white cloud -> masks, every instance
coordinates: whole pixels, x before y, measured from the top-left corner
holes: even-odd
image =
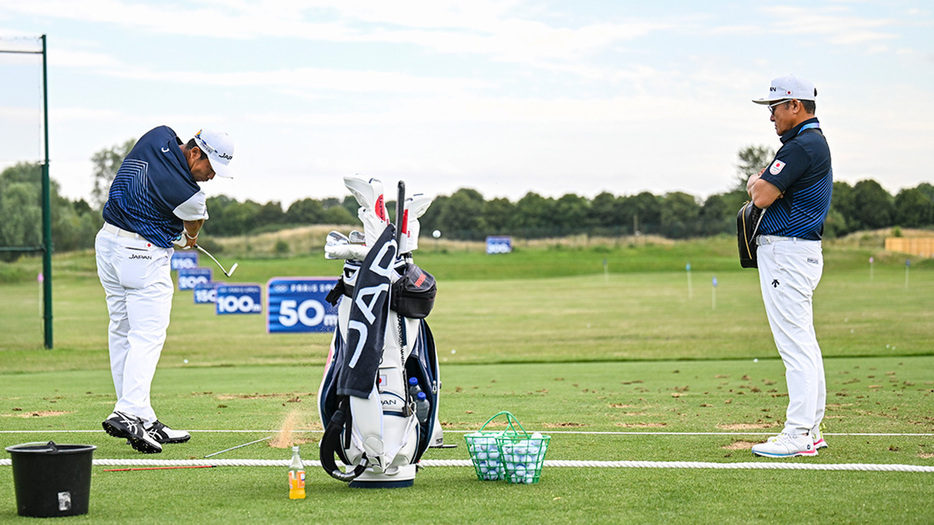
[[[453,1],[389,2],[374,0],[363,2],[324,1],[258,2],[229,2],[202,3],[192,9],[144,3],[129,3],[116,0],[93,0],[82,2],[66,0],[32,0],[7,7],[25,14],[46,16],[82,22],[104,23],[122,27],[137,27],[153,33],[217,37],[236,40],[272,37],[318,41],[413,44],[438,53],[484,55],[499,61],[545,67],[552,61],[570,61],[607,48],[618,42],[634,40],[655,31],[671,28],[671,23],[632,20],[622,23],[594,23],[575,28],[554,26],[538,21],[509,15],[515,3],[495,1],[457,2]]]
[[[864,17],[852,15],[847,8],[835,7],[819,9],[782,6],[763,9],[767,16],[774,17],[774,22],[769,25],[775,33],[787,35],[808,35],[815,38],[824,38],[828,43],[851,46],[887,40],[898,39],[898,34],[891,29],[898,23],[890,18]]]

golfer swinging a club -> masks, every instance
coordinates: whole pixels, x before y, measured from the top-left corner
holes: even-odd
[[[809,81],[791,76],[773,79],[768,96],[752,102],[768,106],[775,129],[783,144],[770,164],[747,181],[747,190],[754,205],[764,210],[756,241],[761,293],[775,344],[786,368],[786,379],[789,398],[784,429],[780,434],[752,447],[753,454],[768,457],[815,456],[819,448],[827,446],[820,432],[820,424],[825,413],[826,387],[822,356],[813,325],[812,296],[822,276],[823,263],[821,241],[824,222],[830,207],[833,181],[830,152],[815,113],[817,91]]]
[[[233,157],[234,144],[226,133],[203,129],[185,144],[170,127],[160,126],[143,135],[125,158],[113,181],[103,211],[104,226],[96,236],[95,247],[98,274],[105,293],[109,316],[109,349],[111,368],[117,400],[113,413],[102,423],[104,430],[113,437],[126,438],[136,450],[146,453],[161,453],[163,444],[187,442],[191,437],[188,432],[171,429],[157,419],[150,400],[151,383],[162,351],[169,323],[174,287],[170,272],[170,260],[174,252],[173,243],[186,249],[196,245],[199,232],[208,215],[205,196],[198,183],[211,180],[215,176],[230,177],[228,166]]]

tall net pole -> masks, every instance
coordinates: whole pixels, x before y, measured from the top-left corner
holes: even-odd
[[[42,210],[43,234],[43,272],[44,276],[43,283],[43,296],[44,346],[48,349],[53,349],[52,276],[52,253],[53,247],[51,227],[51,196],[49,166],[49,137],[48,114],[47,64],[46,43],[46,35],[41,35],[42,49],[43,104],[44,158],[42,173],[42,194],[43,206]]]
[[[42,247],[0,247],[0,250],[13,251],[43,251],[43,271],[42,275],[43,293],[43,321],[44,343],[45,348],[53,349],[52,296],[52,258],[53,246],[51,228],[51,191],[49,167],[49,137],[48,114],[48,87],[46,43],[46,35],[41,35],[41,51],[7,49],[0,49],[0,53],[23,54],[42,54],[42,69],[44,156],[41,173],[42,223]]]

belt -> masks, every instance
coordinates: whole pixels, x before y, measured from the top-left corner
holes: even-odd
[[[795,237],[788,237],[768,235],[758,235],[757,238],[757,245],[762,246],[760,245],[773,244],[779,242],[787,241],[791,241],[796,243],[801,242],[821,242]]]
[[[103,230],[113,234],[120,237],[143,240],[145,238],[140,235],[136,233],[121,229],[109,223],[105,222],[103,226]]]

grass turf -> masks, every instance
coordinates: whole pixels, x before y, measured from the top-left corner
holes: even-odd
[[[782,363],[776,358],[753,272],[737,270],[728,241],[714,241],[657,246],[525,249],[506,257],[441,252],[421,254],[418,263],[439,277],[440,296],[430,319],[442,361],[442,420],[455,449],[429,450],[425,459],[467,459],[461,430],[474,430],[499,409],[511,410],[527,428],[553,435],[547,459],[759,462],[747,448],[780,428],[786,402]],[[934,514],[922,504],[934,493],[927,473],[547,468],[539,485],[519,486],[477,481],[470,467],[436,467],[423,470],[411,490],[355,491],[309,468],[307,501],[286,500],[285,467],[241,467],[172,471],[108,472],[94,466],[90,515],[72,521],[114,522],[192,518],[265,522],[299,517],[314,522],[353,522],[378,516],[388,522],[543,521],[608,522],[772,522],[780,520],[815,522],[931,522]],[[928,341],[934,313],[933,278],[927,265],[914,263],[907,287],[904,266],[896,257],[878,257],[872,281],[865,263],[869,253],[854,249],[828,250],[824,277],[815,300],[816,328],[824,350],[829,392],[827,424],[829,447],[818,458],[796,459],[788,463],[866,463],[934,465],[932,353]],[[262,316],[215,317],[208,307],[192,304],[190,293],[177,293],[169,336],[153,389],[155,408],[169,425],[196,430],[251,429],[251,433],[194,432],[190,444],[168,446],[158,459],[191,459],[267,436],[295,412],[305,459],[315,459],[318,423],[314,402],[329,337],[322,335],[266,335]],[[44,439],[95,444],[97,458],[141,458],[132,449],[98,430],[114,401],[106,357],[106,312],[91,255],[56,257],[55,286],[56,350],[41,350],[36,284],[19,278],[0,285],[0,429],[38,432],[0,435],[2,446]],[[275,275],[333,275],[340,265],[314,258],[242,261],[236,280],[262,282]],[[217,457],[288,460],[289,452],[261,442]],[[0,519],[14,518],[12,480],[0,470]],[[652,435],[648,432],[727,432],[731,435]],[[693,292],[689,298],[685,262],[693,263]],[[849,433],[929,434],[925,436],[856,436]],[[31,274],[35,261],[15,265],[20,274]],[[60,434],[53,431],[77,429],[94,433]],[[716,309],[711,280],[718,277]],[[613,435],[567,432],[625,432]]]

